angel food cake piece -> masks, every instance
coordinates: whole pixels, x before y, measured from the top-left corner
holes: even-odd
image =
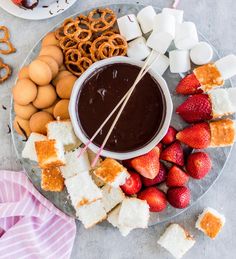
[[[177,224],[171,224],[165,231],[163,235],[160,238],[157,243],[163,247],[173,255],[176,259],[182,258],[187,251],[192,248],[192,247],[195,243],[195,241],[191,235],[184,229],[179,225]]]
[[[123,201],[125,197],[125,195],[121,189],[122,188],[115,188],[109,185],[106,185],[101,188],[103,197],[102,198],[102,202],[106,212],[107,212],[111,211],[114,207]]]
[[[35,147],[35,142],[40,141],[46,140],[47,138],[47,137],[41,134],[35,133],[31,133],[28,139],[22,152],[22,156],[23,158],[27,158],[33,161],[38,161],[37,155]]]
[[[61,141],[64,146],[71,145],[76,145],[78,141],[76,136],[75,136],[71,122],[69,120],[67,121],[53,121],[48,123],[47,126],[47,135],[49,139],[55,139]]]
[[[55,167],[56,168],[44,169],[42,170],[41,175],[41,188],[46,191],[56,192],[60,192],[63,190],[64,186],[64,179],[59,168]]]
[[[66,179],[74,176],[75,175],[82,173],[80,172],[88,171],[91,169],[90,164],[87,153],[86,152],[81,156],[79,158],[79,154],[81,150],[81,148],[77,148],[73,150],[65,153],[65,157],[66,163],[65,165],[61,167],[61,171],[64,178]]]
[[[223,227],[225,223],[225,217],[219,213],[215,210],[211,208],[208,208],[204,209],[203,213],[199,215],[198,219],[196,223],[196,227],[212,239],[215,239],[220,232]]]
[[[106,158],[100,165],[95,171],[94,169],[94,174],[104,182],[116,188],[125,183],[126,179],[130,176],[129,175],[126,169],[119,163],[113,159],[109,158]]]
[[[35,142],[35,147],[37,155],[39,166],[43,169],[47,169],[55,167],[57,167],[65,165],[65,162],[64,151],[62,143],[56,140],[45,140],[43,141],[39,141]]]
[[[65,184],[67,188],[70,198],[74,207],[75,208],[79,208],[80,206],[87,205],[93,202],[102,198],[102,191],[96,185],[93,181],[88,171],[84,171],[84,172],[69,178],[65,180]]]
[[[97,200],[97,201],[90,203],[91,204],[84,205],[76,209],[76,214],[79,219],[83,224],[85,228],[90,228],[97,224],[98,223],[106,219],[107,215],[102,202],[101,200]]]

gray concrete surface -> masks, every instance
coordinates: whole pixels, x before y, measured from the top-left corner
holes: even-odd
[[[236,155],[236,147],[234,147],[230,158],[221,177],[209,192],[193,207],[183,214],[173,220],[172,222],[177,222],[185,226],[197,239],[196,245],[188,252],[184,258],[195,259],[232,259],[236,258],[236,240],[235,236],[236,230],[236,204],[235,197],[236,175],[235,165]],[[0,86],[0,106],[4,105],[8,110],[4,110],[0,107],[0,169],[20,170],[21,166],[17,161],[12,144],[11,137],[8,133],[8,128],[11,88],[15,79],[16,72],[29,51],[44,33],[64,18],[82,9],[94,7],[106,3],[126,3],[126,0],[117,1],[115,0],[106,1],[90,0],[79,0],[76,4],[62,15],[46,21],[25,21],[12,16],[0,9],[0,25],[7,25],[10,29],[12,36],[12,40],[17,48],[17,52],[4,58],[14,69],[13,75],[10,80]],[[170,254],[155,244],[158,238],[164,230],[168,223],[154,226],[146,230],[138,230],[134,231],[126,238],[121,237],[117,230],[106,226],[100,225],[86,231],[81,224],[77,223],[77,234],[72,254],[72,258],[91,259],[103,258],[104,259],[159,258],[166,259],[173,258]],[[206,35],[216,48],[223,54],[236,53],[235,47],[236,43],[235,31],[236,25],[236,0],[181,0],[179,7],[185,10],[185,19],[190,20],[196,23],[199,30]],[[197,216],[205,206],[210,206],[222,212],[226,217],[226,224],[222,232],[214,242],[210,240],[194,228],[194,223]],[[172,5],[172,0],[140,0],[139,3],[150,4],[154,4],[161,8]],[[138,1],[127,1],[135,3]]]

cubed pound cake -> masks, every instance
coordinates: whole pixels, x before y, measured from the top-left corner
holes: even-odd
[[[197,228],[203,232],[209,237],[212,239],[215,239],[223,227],[225,223],[225,217],[219,213],[215,210],[211,208],[208,208],[204,209],[203,213],[199,215],[198,219],[196,223],[196,228]]]
[[[46,140],[44,141],[39,141],[35,142],[35,147],[37,155],[39,166],[43,169],[48,169],[65,165],[65,160],[64,151],[62,143],[56,140]]]
[[[81,206],[87,205],[93,202],[102,198],[102,191],[96,185],[93,181],[88,171],[85,171],[81,173],[72,177],[66,179],[65,182],[70,198],[75,209],[80,207]]]
[[[163,247],[169,252],[177,259],[182,258],[187,251],[190,250],[195,243],[195,241],[191,235],[183,228],[178,224],[172,224],[168,226],[168,227],[160,238],[157,243]]]
[[[119,163],[113,159],[109,158],[106,158],[105,160],[101,162],[100,166],[95,170],[94,169],[94,174],[104,182],[114,187],[119,187],[119,186],[124,184],[129,175],[125,167],[124,167]]]
[[[40,141],[46,140],[47,138],[47,137],[41,134],[35,133],[31,133],[26,143],[25,144],[24,148],[22,152],[22,156],[23,158],[27,158],[33,161],[38,161],[37,155],[35,147],[35,142]]]
[[[56,192],[60,192],[63,190],[64,186],[64,179],[59,168],[51,168],[49,169],[43,169],[41,175],[41,188],[46,191]]]

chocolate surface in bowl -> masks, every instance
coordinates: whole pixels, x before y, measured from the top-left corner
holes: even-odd
[[[158,133],[163,123],[165,115],[165,102],[162,90],[158,82],[148,73],[147,73],[136,87],[117,123],[105,147],[106,150],[116,152],[126,152],[136,150],[148,144]],[[138,66],[122,63],[117,63],[105,66],[97,70],[86,79],[80,89],[77,101],[77,118],[85,135],[90,139],[113,109],[130,88],[134,82],[140,70]],[[93,142],[99,146],[101,145],[117,113],[117,111]]]

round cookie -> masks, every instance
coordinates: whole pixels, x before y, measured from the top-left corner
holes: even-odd
[[[52,74],[52,79],[56,77],[59,71],[59,67],[56,61],[53,57],[49,56],[39,56],[38,59],[44,62],[50,67]]]
[[[31,78],[29,76],[29,67],[27,66],[25,66],[21,68],[18,74],[18,79],[22,79],[29,78],[27,79]]]
[[[50,45],[56,45],[56,47],[59,43],[60,42],[56,39],[55,34],[54,32],[50,32],[43,38],[42,43],[42,47]]]
[[[20,105],[16,103],[14,103],[14,110],[17,116],[18,116],[23,119],[28,120],[29,120],[32,115],[38,111],[36,107],[34,107],[31,103],[27,105]]]
[[[64,77],[70,75],[72,75],[72,73],[66,70],[64,71],[60,71],[56,77],[54,78],[56,79],[53,79],[52,83],[55,87],[56,86],[59,80]]]
[[[30,118],[29,124],[31,131],[34,132],[39,133],[45,135],[47,134],[47,130],[46,127],[47,123],[54,120],[53,116],[47,112],[41,111],[36,113]]]
[[[17,116],[16,116],[14,120],[13,125],[14,128],[18,134],[25,137],[25,133],[27,137],[29,137],[31,133],[30,124],[29,126],[29,121],[27,120],[25,120]]]
[[[77,79],[77,77],[73,75],[69,75],[69,76],[64,77],[59,80],[56,85],[56,90],[59,97],[63,99],[69,99],[71,95],[72,90],[75,82]]]
[[[37,94],[37,86],[29,79],[20,79],[13,88],[12,91],[14,100],[17,104],[22,105],[27,105],[32,102],[36,98]]]
[[[44,108],[43,111],[50,113],[52,116],[53,114],[54,108],[56,105],[60,100],[59,97],[54,103],[54,104],[47,108]]]
[[[52,73],[50,68],[48,64],[42,61],[37,59],[38,60],[34,60],[29,66],[29,73],[31,80],[35,82],[36,84],[41,85],[45,85],[49,84],[52,79]]]
[[[68,107],[69,107],[69,100],[65,99],[61,100],[55,105],[55,107],[53,113],[55,119],[66,120],[66,119],[70,119]]]
[[[41,52],[40,50],[39,56],[47,55],[53,57],[57,62],[59,66],[60,67],[63,63],[63,54],[60,48],[56,46],[50,45],[51,46],[46,46],[42,47]]]
[[[38,91],[37,96],[33,103],[34,106],[39,109],[47,108],[51,106],[56,100],[57,99],[57,95],[55,89],[52,85],[48,84],[50,85],[40,86],[38,87]]]

